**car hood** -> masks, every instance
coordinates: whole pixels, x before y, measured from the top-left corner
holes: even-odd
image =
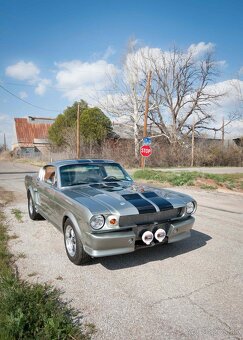
[[[128,215],[141,214],[145,214],[153,212],[166,210],[183,207],[188,202],[193,200],[190,196],[180,193],[165,189],[160,189],[149,186],[123,181],[125,182],[99,183],[85,185],[81,185],[62,190],[64,194],[77,203],[89,209],[92,214],[111,214]]]

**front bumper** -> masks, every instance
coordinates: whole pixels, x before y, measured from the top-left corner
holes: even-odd
[[[83,241],[84,250],[92,257],[98,257],[109,256],[127,253],[135,251],[137,247],[135,242],[138,241],[138,233],[137,229],[141,227],[134,227],[130,230],[118,231],[105,232],[107,233],[94,234],[88,233]],[[195,218],[191,216],[186,219],[187,220],[177,221],[169,224],[167,228],[167,233],[166,239],[168,243],[176,242],[184,239],[190,237],[190,230],[192,229],[195,219]],[[156,243],[152,242],[149,246],[144,245],[144,247],[149,247],[156,245],[161,243]],[[152,227],[148,226],[148,231]],[[144,225],[142,229],[146,228]]]

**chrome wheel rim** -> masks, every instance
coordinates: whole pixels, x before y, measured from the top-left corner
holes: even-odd
[[[31,195],[29,198],[29,211],[32,216],[33,213],[33,201]]]
[[[73,226],[68,225],[66,228],[65,233],[65,240],[66,248],[68,252],[68,253],[72,258],[75,255],[76,251],[76,236],[74,231],[72,227]]]

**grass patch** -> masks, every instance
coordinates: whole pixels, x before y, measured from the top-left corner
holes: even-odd
[[[192,186],[196,185],[206,189],[216,189],[219,187],[224,187],[228,189],[235,190],[243,190],[243,174],[238,173],[236,174],[217,174],[205,173],[193,171],[174,171],[176,172],[168,171],[166,172],[162,171],[158,171],[147,169],[143,170],[137,170],[133,175],[134,179],[140,179],[153,181],[174,186],[185,186],[183,185]]]
[[[81,319],[78,313],[61,300],[61,293],[56,289],[48,285],[36,284],[31,284],[25,281],[20,280],[14,272],[13,259],[8,250],[7,245],[9,238],[7,234],[6,220],[0,206],[0,299],[1,303],[0,314],[0,339],[41,339],[45,340],[74,339],[78,340],[83,339],[90,339],[91,333],[95,331],[91,326],[85,333],[81,329]],[[33,272],[28,276],[34,276]]]
[[[168,172],[145,169],[146,170],[137,170],[132,176],[136,179],[144,179],[148,180],[157,181],[161,183],[168,183],[175,186],[189,185],[193,185],[194,181],[197,177],[197,172],[188,172],[184,171],[178,172]]]
[[[218,188],[215,186],[204,184],[200,186],[201,189],[210,190],[214,190]]]
[[[19,209],[15,208],[13,209],[11,209],[11,214],[13,214],[17,220],[18,222],[22,223],[23,221],[23,214]]]

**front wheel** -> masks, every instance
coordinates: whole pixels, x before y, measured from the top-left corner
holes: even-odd
[[[30,192],[28,192],[28,207],[29,217],[33,220],[40,220],[44,218],[38,213],[37,213],[34,203],[32,196]]]
[[[84,251],[82,242],[81,241],[79,236],[78,236],[76,231],[71,220],[68,218],[65,223],[64,226],[64,239],[65,247],[67,255],[71,262],[72,262],[77,265],[81,265],[86,263],[90,261],[91,257]]]

